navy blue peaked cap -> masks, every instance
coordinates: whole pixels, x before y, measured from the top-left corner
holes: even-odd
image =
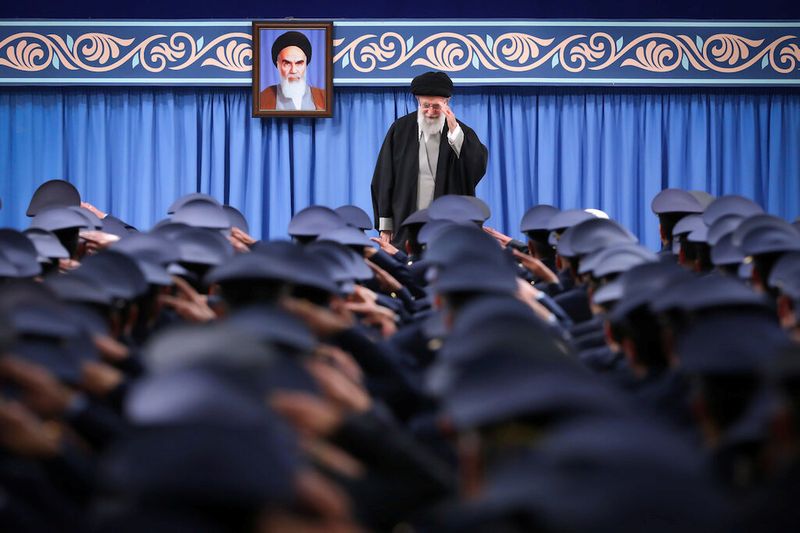
[[[134,233],[126,236],[111,246],[112,249],[130,256],[133,258],[165,266],[169,264],[180,260],[180,256],[176,248],[175,243],[157,233]]]
[[[79,214],[85,218],[87,222],[87,229],[94,230],[103,230],[103,221],[96,215],[91,211],[83,207],[77,206],[68,206],[67,208],[72,210]]]
[[[428,246],[437,236],[440,233],[446,228],[458,225],[473,225],[472,222],[461,223],[459,224],[450,220],[441,219],[439,220],[430,220],[423,225],[419,230],[417,237],[418,243]]]
[[[652,533],[670,533],[676,530],[698,533],[725,529],[726,504],[703,465],[698,454],[675,436],[634,417],[595,417],[577,419],[559,426],[538,442],[535,450],[499,465],[488,473],[485,492],[459,515],[465,525],[476,521],[469,513],[474,512],[477,516],[526,517],[542,531],[592,531],[598,533],[632,533],[641,531],[643,522]]]
[[[520,232],[541,231],[547,231],[549,222],[555,214],[561,210],[551,205],[545,204],[539,204],[527,210],[521,219],[520,228]]]
[[[294,499],[295,472],[299,464],[299,454],[287,431],[278,431],[279,420],[268,418],[268,413],[263,406],[264,420],[238,424],[212,419],[208,421],[149,425],[131,430],[106,456],[103,469],[103,484],[115,493],[143,504],[149,503],[159,508],[192,506],[197,509],[258,509],[264,506],[289,506]],[[220,388],[218,402],[226,406],[241,407],[243,402],[233,401],[234,391]],[[135,520],[140,520],[142,512],[137,512]]]
[[[698,190],[690,190],[689,192],[700,204],[704,210],[709,205],[717,198],[706,191]]]
[[[191,263],[212,266],[220,265],[234,255],[233,247],[230,243],[220,232],[204,228],[189,228],[180,232],[175,236],[180,262]]]
[[[187,224],[175,222],[168,218],[160,221],[152,227],[149,233],[153,235],[157,235],[172,241],[174,241],[178,235],[190,227]]]
[[[224,283],[247,280],[272,280],[284,282],[290,282],[294,279],[295,269],[302,266],[281,256],[255,253],[237,254],[208,272],[205,279],[207,283]]]
[[[108,249],[85,258],[76,272],[83,276],[95,279],[113,297],[131,301],[145,294],[148,289],[148,283],[141,269],[133,259],[123,253]]]
[[[441,228],[432,235],[424,254],[425,261],[434,265],[452,264],[456,258],[462,258],[466,256],[502,256],[502,250],[496,240],[472,224],[462,225],[451,223],[443,222]],[[420,234],[428,227],[438,222],[434,221],[421,228]]]
[[[770,273],[768,282],[770,286],[779,290],[783,293],[796,300],[800,300],[800,252],[794,252],[786,253],[777,260]]]
[[[427,208],[416,211],[410,215],[401,223],[401,227],[413,225],[421,225],[425,224],[430,221],[428,214]]]
[[[34,244],[22,233],[12,229],[5,228],[0,230],[0,250],[8,261],[13,264],[17,271],[17,276],[22,277],[32,277],[41,273],[41,267],[38,261],[38,253]]]
[[[204,193],[194,192],[196,193],[190,193],[180,197],[176,200],[168,207],[167,212],[168,215],[172,215],[185,204],[192,201],[200,200],[217,205],[221,205],[216,199],[209,195]]]
[[[81,202],[80,194],[74,185],[64,180],[54,179],[44,183],[37,188],[33,195],[25,214],[30,217],[37,215],[42,210],[53,207],[80,206]]]
[[[97,361],[99,357],[90,337],[85,332],[82,326],[80,332],[76,337],[60,338],[51,338],[35,337],[18,339],[12,348],[11,353],[27,361],[44,367],[63,383],[78,387],[82,379],[82,368],[84,363],[88,361]],[[61,321],[66,318],[62,314]]]
[[[459,195],[444,195],[432,201],[428,208],[428,217],[432,220],[450,220],[456,222],[475,222],[482,223],[488,218],[483,207],[465,196]]]
[[[57,274],[48,276],[43,283],[50,289],[62,300],[66,302],[79,303],[85,303],[97,305],[108,306],[112,305],[113,301],[113,296],[97,279],[80,272],[81,269],[64,274]]]
[[[764,296],[757,293],[737,279],[715,274],[700,277],[696,276],[674,284],[652,301],[651,308],[656,313],[662,313],[675,310],[685,312],[693,312],[720,307],[765,307],[767,302]]]
[[[624,243],[604,248],[582,258],[579,269],[579,273],[589,273],[596,278],[601,278],[613,274],[624,272],[639,264],[647,262],[653,262],[657,260],[657,255],[637,243]]]
[[[90,229],[90,224],[87,218],[80,213],[65,207],[52,207],[37,211],[31,222],[30,227],[34,228],[38,228],[50,231],[56,231],[73,228]]]
[[[717,266],[730,265],[741,263],[746,258],[741,249],[733,244],[733,231],[720,238],[716,244],[711,249],[711,260],[713,264]]]
[[[725,215],[735,214],[747,217],[753,215],[763,213],[763,208],[751,200],[742,196],[736,195],[725,195],[717,198],[712,203],[708,205],[703,213],[703,219],[707,226],[711,226],[719,218]]]
[[[168,373],[177,369],[205,364],[244,369],[260,368],[270,363],[276,355],[258,339],[226,323],[215,323],[200,325],[189,324],[172,327],[159,332],[149,339],[143,354],[149,370],[155,374]]]
[[[517,353],[526,353],[540,361],[568,361],[572,354],[571,349],[559,338],[555,336],[553,330],[538,317],[528,305],[511,295],[489,294],[476,299],[463,307],[456,318],[451,333],[440,352],[441,360],[448,362],[466,360],[502,345],[515,346]],[[523,338],[524,342],[518,343]]]
[[[479,208],[482,213],[484,221],[491,217],[491,210],[486,202],[479,198],[475,196],[467,195],[462,195],[469,201]]]
[[[289,241],[261,241],[252,247],[251,253],[262,255],[271,258],[270,260],[279,260],[285,263],[288,272],[286,281],[295,285],[307,286],[319,289],[332,294],[337,292],[337,286],[328,267],[317,260],[301,246]]]
[[[20,277],[19,272],[16,266],[7,259],[4,253],[0,249],[0,278],[16,278]]]
[[[353,205],[345,205],[338,207],[334,210],[348,225],[361,230],[369,230],[373,229],[373,224],[371,218],[364,210],[357,206]]]
[[[710,246],[714,246],[723,236],[734,231],[741,223],[744,219],[744,217],[736,214],[730,214],[718,218],[713,225],[709,226],[707,237],[707,241]]]
[[[550,234],[550,238],[554,238],[554,244],[558,255],[567,258],[572,258],[576,256],[576,252],[572,249],[571,242],[575,226],[572,226],[565,229],[559,237],[555,231]]]
[[[795,251],[800,251],[800,233],[787,223],[785,227],[759,227],[752,230],[745,235],[742,241],[741,248],[742,252],[749,256],[755,256],[765,254],[790,252]]]
[[[62,243],[58,239],[53,232],[38,228],[29,228],[22,232],[33,244],[36,251],[40,258],[49,259],[69,259],[69,253]]]
[[[306,249],[309,256],[324,263],[328,268],[333,278],[340,286],[341,291],[347,293],[352,292],[352,282],[367,280],[373,278],[373,273],[361,256],[346,246],[332,241],[317,241],[309,244]]]
[[[243,213],[234,207],[229,205],[222,205],[223,209],[228,217],[230,227],[234,227],[239,229],[246,233],[250,232],[249,225]]]
[[[732,241],[736,246],[741,247],[743,241],[747,234],[756,229],[766,227],[782,229],[794,229],[791,225],[783,219],[770,214],[764,213],[750,216],[743,220],[733,232]]]
[[[608,315],[608,319],[613,323],[623,322],[632,311],[649,304],[661,294],[670,290],[672,286],[683,280],[694,277],[689,272],[672,262],[644,263],[634,267],[622,274],[616,281],[622,285],[622,296]]]
[[[672,236],[675,237],[688,234],[698,229],[706,226],[701,215],[697,214],[693,214],[684,217],[673,226]]]
[[[168,286],[172,284],[172,277],[164,267],[179,260],[179,255],[176,247],[165,238],[153,234],[133,233],[114,244],[111,249],[127,255],[135,261],[142,271],[148,283],[152,285]]]
[[[583,221],[598,218],[582,209],[571,209],[557,212],[550,219],[547,228],[550,231],[556,231],[571,227]]]
[[[103,220],[103,232],[118,236],[118,237],[123,238],[127,236],[139,232],[136,228],[111,215],[107,215]]]
[[[365,247],[375,245],[366,235],[362,230],[350,225],[346,225],[323,232],[317,238],[318,241],[329,241],[336,242],[343,245],[350,246],[360,246]]]
[[[318,205],[312,205],[300,211],[293,216],[289,223],[288,230],[288,234],[294,237],[315,237],[326,231],[345,225],[344,219],[333,210],[327,207]]]
[[[516,354],[501,352],[495,357],[472,361],[460,366],[450,390],[443,399],[443,414],[453,427],[461,431],[509,421],[518,418],[546,420],[550,422],[563,422],[573,416],[602,415],[616,415],[627,412],[625,402],[611,390],[594,381],[584,373],[563,368],[551,368],[538,365],[530,359]]]
[[[517,283],[516,270],[503,254],[492,255],[481,257],[473,255],[465,256],[441,266],[437,271],[437,275],[433,287],[437,293],[472,292],[507,294],[512,295],[518,290]]]
[[[657,215],[669,213],[703,213],[704,207],[696,196],[685,190],[671,188],[660,191],[653,199],[651,203],[651,210]]]
[[[708,237],[709,227],[703,224],[690,232],[686,237],[687,242],[697,243],[708,244]]]
[[[173,222],[180,222],[193,227],[224,230],[229,229],[231,224],[229,216],[219,204],[212,203],[201,199],[197,199],[188,202],[178,208],[172,216]]]
[[[608,306],[618,301],[622,298],[624,289],[623,283],[618,278],[600,287],[593,293],[592,298],[593,303],[600,305]]]
[[[248,334],[262,341],[295,354],[309,354],[317,344],[317,340],[306,324],[294,316],[282,309],[272,306],[258,306],[241,310],[228,317],[227,322],[231,327],[243,330]]]
[[[614,221],[609,219],[593,218],[579,223],[571,228],[570,247],[574,255],[583,256],[603,248],[613,245],[625,243],[634,243],[638,241],[629,231]]]
[[[721,313],[698,317],[691,321],[677,338],[676,350],[681,362],[681,368],[686,372],[706,375],[741,374],[750,375],[768,367],[789,344],[789,340],[773,315],[763,312],[747,312],[742,311],[734,313]]]

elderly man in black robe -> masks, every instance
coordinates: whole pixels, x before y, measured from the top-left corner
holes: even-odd
[[[444,72],[429,72],[413,78],[410,91],[416,96],[419,106],[418,111],[399,118],[389,129],[379,154],[372,180],[371,189],[376,226],[383,241],[404,245],[405,235],[400,225],[411,213],[428,207],[432,200],[446,194],[475,195],[475,188],[486,171],[488,151],[471,128],[457,120],[449,106],[454,84]]]

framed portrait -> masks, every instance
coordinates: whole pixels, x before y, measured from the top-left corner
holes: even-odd
[[[253,21],[253,115],[257,117],[315,117],[326,118],[332,116],[333,106],[332,22],[283,21],[279,22]]]

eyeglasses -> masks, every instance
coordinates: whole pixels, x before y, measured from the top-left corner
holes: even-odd
[[[424,109],[425,110],[432,109],[436,111],[437,111],[441,110],[443,106],[440,104],[420,103],[420,108]]]

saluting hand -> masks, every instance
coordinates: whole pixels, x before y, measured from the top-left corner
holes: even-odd
[[[444,103],[442,109],[442,110],[445,115],[448,127],[449,132],[454,132],[458,126],[456,118],[453,112],[448,103]]]

